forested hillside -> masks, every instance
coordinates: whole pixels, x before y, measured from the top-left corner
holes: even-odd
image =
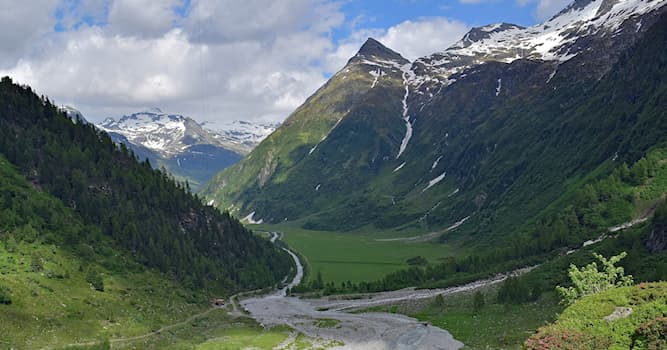
[[[148,162],[139,162],[127,148],[115,145],[108,136],[89,124],[72,122],[45,98],[36,96],[29,87],[16,86],[9,78],[3,78],[0,84],[0,152],[27,177],[35,189],[50,193],[64,203],[84,225],[78,229],[58,231],[63,245],[77,252],[93,247],[97,249],[125,249],[144,265],[167,273],[174,279],[192,287],[208,287],[224,292],[269,286],[284,278],[290,268],[289,257],[267,242],[254,236],[236,220],[202,203],[185,185],[178,183],[162,172],[153,170]],[[66,219],[49,211],[37,211],[43,220],[41,226],[32,227],[38,231]],[[11,195],[4,202],[5,213],[21,217],[11,206]],[[98,243],[104,238],[110,238],[114,244],[106,246]]]

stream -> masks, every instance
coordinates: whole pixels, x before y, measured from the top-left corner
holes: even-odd
[[[415,290],[401,290],[405,294],[387,293],[375,293],[372,298],[361,300],[339,300],[333,301],[328,298],[314,299],[303,299],[286,296],[286,290],[299,284],[303,276],[303,267],[297,255],[289,249],[285,249],[293,259],[297,267],[297,272],[294,278],[285,288],[268,295],[242,300],[241,304],[255,320],[266,327],[285,325],[305,335],[316,339],[335,340],[345,344],[332,349],[360,350],[429,349],[449,350],[463,348],[463,343],[456,341],[448,331],[420,322],[413,318],[398,314],[374,312],[356,313],[349,313],[342,310],[362,307],[367,305],[380,305],[383,299],[394,301],[415,298]],[[336,320],[337,324],[331,327],[322,327],[317,321],[322,319]],[[275,242],[278,237],[278,233],[272,232],[271,242]],[[432,292],[429,296],[437,295]],[[384,298],[387,294],[392,297]]]

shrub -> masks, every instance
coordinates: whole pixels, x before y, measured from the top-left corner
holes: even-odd
[[[423,266],[428,264],[428,262],[424,257],[420,256],[415,256],[417,257],[413,257],[406,260],[407,263],[412,266]]]
[[[632,349],[640,350],[652,350],[667,349],[667,317],[659,317],[654,320],[642,324],[637,328],[632,336]]]
[[[580,269],[574,265],[570,265],[569,276],[574,286],[566,288],[558,286],[556,288],[562,298],[563,304],[571,304],[577,299],[583,296],[600,292],[614,287],[627,286],[634,284],[631,275],[625,276],[623,267],[618,267],[614,265],[627,255],[626,251],[620,254],[607,259],[601,255],[593,253],[594,257],[599,260],[602,266],[602,271],[599,270],[596,262],[593,262]]]
[[[473,311],[476,315],[484,307],[485,303],[484,297],[480,290],[478,291],[474,294],[473,299]]]
[[[597,337],[574,331],[560,330],[556,330],[549,328],[542,328],[534,335],[527,340],[524,344],[527,350],[590,350],[607,349],[611,344],[611,340],[604,337]]]
[[[12,303],[11,296],[11,291],[8,287],[0,285],[0,304],[3,304],[8,305]]]
[[[100,274],[93,270],[92,270],[90,271],[89,271],[86,277],[86,281],[90,283],[97,291],[104,291],[104,283],[102,278]]]
[[[42,258],[36,253],[32,255],[31,260],[31,268],[32,272],[39,272],[43,271],[43,265]]]
[[[8,305],[12,303],[12,300],[11,295],[12,291],[7,287],[3,286],[0,286],[0,305]]]

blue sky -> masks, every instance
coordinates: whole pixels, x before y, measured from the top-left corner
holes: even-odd
[[[0,32],[0,73],[32,86],[58,103],[72,105],[93,121],[119,116],[151,106],[209,121],[228,121],[238,119],[269,121],[281,121],[348,61],[370,35],[411,60],[445,49],[463,36],[471,27],[500,22],[507,22],[528,26],[538,23],[564,7],[569,0],[375,0],[369,1],[347,0],[53,0],[28,1],[0,0],[0,26],[16,30]]]
[[[535,3],[524,6],[520,6],[516,1],[481,1],[477,3],[464,3],[457,1],[413,0],[393,0],[383,1],[373,0],[371,1],[351,1],[342,6],[347,18],[359,20],[359,26],[387,28],[407,20],[412,20],[422,17],[440,16],[463,21],[474,26],[479,26],[499,22],[507,22],[522,25],[532,25],[536,23],[535,8]]]

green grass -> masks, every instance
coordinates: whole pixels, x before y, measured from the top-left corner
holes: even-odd
[[[336,328],[340,325],[340,321],[333,319],[325,318],[323,319],[319,319],[313,324],[317,327],[322,328]]]
[[[0,285],[10,288],[12,304],[0,306],[0,338],[7,346],[23,348],[37,348],[144,334],[159,328],[163,325],[177,322],[208,308],[208,298],[201,293],[188,291],[159,274],[138,268],[135,272],[124,272],[112,271],[94,262],[79,260],[69,252],[52,245],[20,242],[10,254],[0,243]],[[86,270],[93,268],[100,272],[106,289],[102,292],[94,290],[86,280]],[[33,272],[31,265],[32,255],[38,255],[43,264],[43,271]]]
[[[210,340],[196,347],[197,350],[227,350],[256,349],[264,349],[268,350],[272,349],[287,339],[290,333],[288,329],[279,328],[267,330],[257,327],[250,327],[246,326],[241,328],[234,328],[223,332],[220,336]]]
[[[387,233],[359,232],[343,233],[308,230],[287,225],[259,225],[254,228],[269,231],[278,231],[284,234],[282,239],[292,248],[303,256],[310,272],[308,279],[313,277],[320,271],[325,282],[333,282],[337,284],[348,281],[355,283],[379,279],[389,273],[409,267],[406,261],[416,256],[421,256],[425,258],[431,263],[438,263],[438,259],[457,254],[450,246],[436,243],[406,243],[398,241],[378,241],[379,238],[388,238]]]

